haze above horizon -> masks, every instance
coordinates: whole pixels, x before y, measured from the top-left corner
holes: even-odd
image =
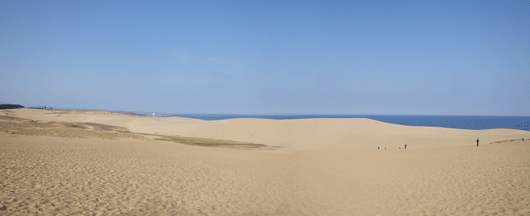
[[[0,1],[0,101],[28,106],[40,105],[53,107],[171,113],[208,113],[272,115],[282,114],[373,115],[452,115],[529,116],[530,108],[530,1],[382,1],[266,1],[258,2],[238,1],[226,2],[204,1],[183,2],[167,1]]]

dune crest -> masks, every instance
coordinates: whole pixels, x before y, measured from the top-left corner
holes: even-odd
[[[419,127],[390,124],[369,119],[306,119],[284,120],[256,119],[233,119],[214,121],[209,121],[178,117],[159,117],[145,116],[99,111],[71,111],[24,109],[16,109],[11,115],[23,118],[38,120],[72,122],[86,122],[102,124],[126,128],[132,132],[162,135],[229,140],[285,147],[295,150],[328,149],[373,149],[379,146],[395,149],[406,144],[410,147],[417,148],[432,148],[462,146],[472,146],[479,137],[483,145],[502,140],[519,139],[525,136],[529,136],[530,132],[510,129],[472,130],[454,129],[434,127]]]

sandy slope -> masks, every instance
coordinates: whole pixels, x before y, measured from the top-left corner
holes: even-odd
[[[200,148],[149,141],[131,140],[125,141],[8,135],[0,134],[0,155],[2,159],[0,165],[1,183],[0,204],[6,206],[6,210],[0,210],[0,214],[11,213],[47,213],[67,215],[97,213],[108,213],[142,215],[158,215],[162,214],[175,215],[203,215],[207,214],[222,215],[256,215],[287,214],[290,209],[288,201],[293,200],[290,189],[293,183],[290,179],[292,174],[286,172],[291,169],[277,169],[289,163],[289,158],[259,152],[231,150],[212,148]]]
[[[500,140],[519,139],[524,136],[529,136],[530,132],[510,129],[478,130],[466,130],[430,127],[419,127],[396,125],[368,119],[308,119],[286,120],[254,119],[233,119],[217,121],[207,121],[178,117],[162,118],[103,112],[62,111],[27,109],[17,109],[12,111],[11,115],[23,118],[38,120],[73,122],[91,122],[128,128],[133,132],[168,135],[178,135],[188,137],[199,137],[232,140],[288,147],[293,150],[328,149],[373,149],[379,146],[386,146],[390,148],[397,148],[406,144],[412,148],[423,148],[474,145],[478,137],[483,145]]]
[[[64,215],[109,213],[135,215],[411,215],[530,215],[530,143],[516,141],[486,144],[490,142],[524,137],[530,139],[530,133],[516,130],[496,130],[474,131],[437,128],[400,126],[363,119],[284,120],[242,119],[209,122],[191,119],[146,117],[98,112],[64,112],[20,109],[8,112],[0,111],[0,115],[15,116],[36,120],[48,130],[57,130],[57,133],[33,133],[35,129],[21,130],[25,135],[0,132],[0,215],[9,214],[46,213]],[[97,123],[130,128],[139,132],[227,139],[285,146],[283,150],[255,151],[200,147],[148,140],[133,136],[121,129],[97,130]],[[51,129],[46,121],[63,122],[83,122],[83,128],[54,123]],[[481,147],[475,147],[473,143],[477,136],[481,138]],[[375,150],[378,143],[388,146],[388,150]],[[403,150],[395,147],[409,143],[409,149]]]

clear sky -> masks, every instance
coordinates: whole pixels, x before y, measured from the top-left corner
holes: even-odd
[[[530,115],[530,1],[523,0],[505,1],[394,1],[157,1],[9,1],[0,1],[0,101],[26,105],[147,112],[225,114],[352,114],[459,115]]]

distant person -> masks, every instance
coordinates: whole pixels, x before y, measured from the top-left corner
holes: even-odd
[[[378,146],[378,151],[380,148],[380,146]]]
[[[397,147],[400,149],[401,149],[401,146]]]
[[[407,144],[405,144],[404,149],[406,149],[407,148]]]
[[[524,138],[523,139],[522,137],[521,142],[524,142]]]
[[[386,147],[385,145],[385,149],[386,151]]]
[[[479,139],[477,137],[476,144],[477,142],[477,148],[479,145]]]

